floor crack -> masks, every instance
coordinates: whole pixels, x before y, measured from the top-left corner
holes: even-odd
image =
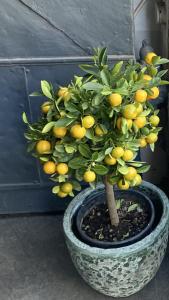
[[[46,22],[52,27],[60,32],[70,40],[71,40],[73,44],[80,48],[85,54],[90,55],[91,55],[91,54],[90,50],[88,50],[84,48],[75,40],[67,33],[62,29],[58,27],[50,20],[45,16],[43,15],[42,14],[31,7],[22,0],[18,0],[19,2],[30,10],[45,21]]]

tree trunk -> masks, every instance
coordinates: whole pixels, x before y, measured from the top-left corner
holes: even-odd
[[[104,179],[106,193],[106,197],[108,209],[111,223],[111,225],[118,226],[119,224],[119,218],[116,207],[116,203],[114,193],[113,187],[108,181],[106,175],[105,177],[105,181]]]

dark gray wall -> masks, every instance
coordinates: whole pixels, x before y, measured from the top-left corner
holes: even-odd
[[[69,199],[61,200],[52,195],[50,188],[51,184],[45,175],[41,173],[38,163],[26,153],[26,142],[23,136],[25,128],[21,119],[21,111],[26,111],[30,119],[35,120],[39,113],[39,105],[43,100],[39,98],[30,98],[29,94],[33,91],[39,89],[39,83],[42,78],[51,81],[55,86],[67,84],[75,73],[79,73],[78,64],[82,61],[91,61],[92,47],[103,46],[108,46],[111,61],[133,57],[133,34],[132,1],[98,0],[66,0],[62,1],[54,0],[47,1],[43,0],[1,0],[0,15],[1,36],[0,51],[0,95],[1,99],[0,122],[0,213],[37,212],[63,210]]]

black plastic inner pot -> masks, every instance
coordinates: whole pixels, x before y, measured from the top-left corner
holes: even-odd
[[[116,248],[125,246],[130,245],[142,239],[152,231],[154,227],[158,222],[160,218],[159,213],[162,214],[162,207],[156,205],[156,209],[153,203],[148,196],[141,192],[137,190],[132,189],[125,191],[119,190],[115,190],[115,195],[116,199],[125,199],[125,201],[130,200],[134,200],[139,203],[147,207],[147,210],[149,214],[149,221],[146,227],[138,234],[125,240],[121,241],[111,242],[105,241],[101,241],[91,238],[81,229],[81,225],[85,216],[86,216],[93,207],[98,205],[102,203],[105,203],[106,199],[105,191],[103,189],[92,192],[87,196],[83,203],[76,212],[76,214],[74,215],[72,227],[74,232],[78,239],[91,246],[101,248]],[[158,210],[157,219],[155,217],[155,210]]]

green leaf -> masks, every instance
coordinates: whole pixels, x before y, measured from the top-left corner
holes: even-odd
[[[152,59],[153,66],[154,65],[158,65],[160,60],[160,56],[154,56]]]
[[[49,157],[47,156],[43,156],[39,157],[40,160],[44,162],[45,162],[49,161]]]
[[[116,200],[116,208],[117,210],[121,208],[121,205],[124,200],[123,199],[120,199]]]
[[[154,152],[155,146],[155,145],[156,144],[152,143],[150,145],[149,143],[151,151]]]
[[[52,189],[52,193],[57,194],[59,192],[60,188],[59,186],[54,186]]]
[[[65,149],[68,154],[71,154],[75,152],[76,150],[77,149],[73,146],[69,145],[65,145]]]
[[[51,95],[50,89],[51,89],[50,85],[47,81],[43,80],[41,82],[41,88],[44,95],[48,98],[53,100],[52,93]]]
[[[92,155],[92,161],[97,161],[97,160],[99,156],[98,152],[94,152]]]
[[[70,160],[68,164],[71,169],[78,169],[82,167],[86,166],[87,162],[87,160],[80,156],[81,157],[76,157],[71,160]]]
[[[144,173],[148,171],[149,171],[150,167],[150,165],[147,165],[143,166],[137,169],[137,172],[140,173]]]
[[[110,184],[114,185],[115,184],[117,183],[120,177],[118,176],[112,176],[114,177],[110,177],[109,180]]]
[[[163,80],[161,80],[160,83],[160,85],[168,85],[169,83],[169,81]]]
[[[116,88],[111,91],[114,93],[118,93],[122,95],[127,96],[129,95],[129,91],[124,87],[125,88],[121,87],[123,88]]]
[[[77,107],[78,106],[69,101],[65,101],[64,103],[66,110],[68,110],[70,112],[77,112],[78,111]]]
[[[157,109],[154,111],[154,115],[158,115],[160,111],[161,110]]]
[[[105,155],[107,155],[111,153],[113,149],[113,147],[110,147],[105,150]]]
[[[128,167],[126,166],[118,166],[117,168],[120,174],[125,175],[128,173]]]
[[[134,203],[136,204],[133,204],[129,206],[127,211],[130,212],[134,211],[134,209],[135,211],[138,206],[138,203]]]
[[[108,168],[103,165],[96,165],[92,168],[95,173],[99,175],[104,175],[108,173]]]
[[[97,94],[92,100],[92,106],[97,106],[101,104],[103,99],[102,100],[103,97],[99,94]]]
[[[89,74],[96,76],[98,75],[98,70],[97,69],[92,66],[94,65],[83,64],[79,66],[82,70]]]
[[[104,133],[105,134],[107,134],[108,131],[105,125],[103,124],[99,124],[100,127]]]
[[[28,123],[27,117],[25,112],[23,112],[22,115],[22,119],[25,124],[29,124]]]
[[[48,123],[43,127],[42,133],[46,133],[50,131],[52,129],[56,122],[52,121]]]
[[[104,151],[102,151],[98,153],[98,158],[94,161],[98,162],[101,162],[104,158],[105,156]],[[94,153],[93,152],[93,154],[94,154]]]
[[[128,126],[127,121],[125,118],[122,118],[122,124],[121,122],[122,126],[121,124],[122,133],[125,134],[126,134],[128,130]]]
[[[80,144],[78,147],[78,149],[81,155],[86,158],[91,158],[92,153],[91,152],[89,146],[86,144]]]
[[[83,77],[78,76],[74,76],[75,80],[75,85],[77,85],[79,87],[83,86],[82,85]]]
[[[103,85],[99,83],[93,82],[89,82],[84,84],[83,85],[82,87],[88,91],[90,90],[93,91],[100,91],[103,87]]]
[[[109,84],[109,76],[108,78],[109,73],[105,72],[107,71],[103,69],[100,73],[100,76],[102,80],[103,84],[104,84],[108,86]]]
[[[129,164],[127,165],[130,165],[136,167],[140,167],[144,164],[146,163],[144,162],[131,161],[127,163]]]
[[[65,152],[64,145],[56,144],[55,147],[56,151],[62,153],[64,153]]]
[[[36,144],[36,142],[31,142],[33,143],[29,143],[27,147],[27,152],[31,152],[34,148]]]
[[[161,78],[162,77],[168,72],[168,68],[167,70],[162,70],[159,72],[158,72],[157,76]]]
[[[149,110],[144,110],[143,112],[138,115],[140,116],[147,116],[151,113],[151,109],[147,109]]]
[[[98,61],[99,59],[99,64],[103,66],[104,65],[107,63],[107,48],[105,47],[103,48],[102,48],[99,54]]]
[[[78,181],[82,181],[83,179],[83,175],[86,169],[84,168],[79,168],[81,169],[76,169],[75,173],[75,177]]]
[[[86,132],[85,136],[89,139],[94,140],[94,130],[92,129],[87,129]]]
[[[120,158],[118,158],[117,161],[121,166],[125,166],[125,162]]]
[[[73,185],[73,189],[77,191],[81,191],[81,186],[79,182],[75,180],[72,180],[71,182]]]
[[[37,93],[36,91],[32,93],[28,96],[43,96],[42,93],[38,92]]]
[[[88,109],[89,105],[88,102],[83,102],[81,105],[83,110],[84,110]]]
[[[69,196],[74,197],[75,196],[73,192],[71,192],[70,191]]]
[[[169,63],[169,60],[165,58],[161,58],[159,61],[158,60],[156,64],[161,65],[161,64],[165,64]]]
[[[65,127],[69,125],[75,121],[75,118],[72,118],[65,117],[61,118],[57,121],[55,123],[55,127]]]
[[[66,182],[66,179],[69,177],[66,175],[59,175],[58,177],[58,181],[59,183]]]
[[[120,61],[116,63],[111,71],[111,75],[113,75],[113,76],[118,74],[120,71],[123,65],[123,61]]]

